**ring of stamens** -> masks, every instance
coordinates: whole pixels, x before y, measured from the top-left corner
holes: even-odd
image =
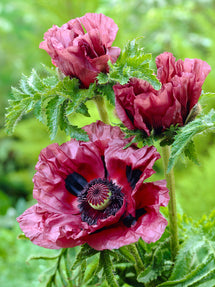
[[[78,206],[81,213],[81,217],[82,221],[86,222],[90,225],[96,224],[99,219],[104,219],[116,214],[118,210],[122,207],[124,199],[124,195],[121,191],[121,188],[111,181],[104,179],[99,178],[95,179],[88,183],[78,196],[79,205]]]

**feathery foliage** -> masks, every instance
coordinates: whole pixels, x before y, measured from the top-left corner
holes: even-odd
[[[197,163],[198,161],[196,157],[195,146],[194,148],[193,137],[196,135],[206,131],[206,130],[210,131],[214,131],[215,127],[215,110],[212,109],[208,114],[204,115],[205,114],[202,115],[198,118],[190,122],[182,128],[178,129],[177,133],[174,138],[174,141],[172,145],[171,153],[168,166],[168,172],[172,169],[180,155],[184,152],[186,156],[187,156],[192,160]]]
[[[94,96],[94,85],[91,85],[89,89],[79,89],[79,82],[76,78],[70,79],[69,77],[65,77],[61,80],[59,80],[57,74],[53,69],[46,70],[46,77],[40,77],[36,71],[32,70],[30,77],[22,76],[19,89],[15,88],[12,88],[12,99],[8,101],[10,105],[7,110],[6,119],[6,129],[9,134],[13,133],[15,126],[22,117],[33,110],[36,118],[40,121],[47,125],[50,135],[50,139],[54,139],[59,128],[64,131],[71,137],[86,141],[88,138],[85,131],[71,124],[69,119],[76,113],[79,113],[85,116],[89,117],[89,115],[85,102]]]
[[[124,49],[122,51],[115,64],[113,64],[109,61],[110,70],[108,74],[100,73],[97,78],[99,84],[116,83],[125,84],[129,81],[129,79],[134,77],[145,80],[152,84],[155,89],[160,89],[160,83],[154,74],[152,69],[150,69],[149,64],[151,60],[151,54],[144,54],[143,43],[143,37],[140,37],[128,42]]]

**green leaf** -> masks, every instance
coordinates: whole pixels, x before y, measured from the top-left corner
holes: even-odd
[[[211,273],[214,274],[215,274],[215,266],[213,269],[213,264],[211,264],[215,259],[213,255],[214,254],[210,254],[203,263],[199,264],[196,268],[185,277],[179,280],[171,281],[157,285],[160,287],[173,286],[177,287],[190,286],[198,286],[198,285],[201,281],[205,281],[207,279],[211,279]]]
[[[194,142],[192,140],[185,146],[184,151],[185,156],[189,158],[191,160],[196,164],[199,165],[199,163],[196,151]]]
[[[113,265],[110,258],[109,252],[108,250],[104,250],[100,252],[100,261],[103,268],[103,270],[106,280],[108,284],[108,286],[113,287],[117,287],[119,286],[116,281],[115,278],[113,271],[114,271]]]
[[[9,106],[7,110],[6,119],[6,129],[9,134],[13,132],[16,125],[22,116],[33,110],[35,117],[41,122],[47,125],[49,130],[50,136],[53,141],[57,133],[58,127],[62,130],[66,132],[66,134],[79,140],[88,141],[88,136],[84,130],[75,126],[70,123],[69,118],[76,113],[80,113],[86,117],[90,116],[85,102],[94,96],[96,84],[91,84],[88,89],[79,89],[79,80],[75,78],[65,77],[59,80],[57,74],[53,70],[47,69],[45,72],[45,78],[41,78],[34,69],[29,77],[23,75],[20,81],[20,89],[12,88],[12,98],[9,102]]]
[[[33,90],[34,92],[32,93],[39,92],[44,92],[42,91],[46,88],[44,84],[41,80],[36,71],[33,69],[30,76],[27,80],[29,85]]]
[[[73,270],[78,267],[78,266],[82,264],[83,261],[94,255],[98,253],[99,251],[96,250],[92,248],[87,244],[85,244],[81,246],[81,249],[79,253],[77,254],[76,259],[72,267]]]
[[[168,172],[172,169],[180,155],[185,151],[187,155],[191,157],[193,161],[196,161],[195,154],[193,147],[192,142],[194,136],[203,132],[207,130],[213,131],[215,127],[215,111],[212,109],[209,113],[198,118],[184,126],[184,127],[180,128],[174,138],[174,142],[172,146],[171,153],[169,160],[167,172]],[[188,150],[190,146],[191,150]]]
[[[26,261],[26,263],[28,263],[32,260],[55,260],[59,258],[59,254],[55,256],[30,256]]]
[[[55,97],[51,99],[48,103],[46,107],[47,125],[50,133],[50,137],[52,141],[55,137],[58,129],[60,112],[60,107],[58,106],[62,105],[65,100],[65,98],[61,96],[55,96]]]
[[[157,273],[157,270],[152,269],[152,267],[150,266],[147,268],[139,274],[137,278],[138,282],[144,283],[146,284],[156,279],[157,279],[157,278],[160,274]]]
[[[16,105],[7,109],[8,113],[6,115],[6,131],[7,129],[8,134],[12,134],[16,125],[21,119],[25,111],[21,105]]]
[[[99,95],[106,97],[106,98],[114,107],[115,103],[115,95],[113,89],[113,84],[109,83],[109,84],[102,85],[98,85],[96,90]]]
[[[84,275],[84,282],[86,283],[92,279],[98,271],[99,257],[94,256],[96,257],[92,259],[94,260],[88,264],[87,265],[86,271]]]
[[[22,233],[18,235],[17,238],[17,239],[26,240],[31,240],[27,237],[26,237],[24,233]]]
[[[134,256],[130,253],[132,252],[129,252],[126,246],[123,246],[119,248],[117,252],[118,252],[127,260],[135,264],[136,262]]]
[[[143,44],[143,38],[141,37],[128,42],[124,49],[122,51],[115,64],[112,64],[110,60],[109,63],[110,70],[107,75],[103,74],[99,74],[97,78],[99,84],[105,84],[113,82],[118,82],[123,85],[127,83],[130,78],[134,77],[145,80],[152,84],[155,89],[160,89],[160,83],[154,74],[152,69],[150,69],[149,64],[151,60],[151,54],[144,54]]]
[[[31,87],[33,86],[29,84],[29,80],[28,77],[23,74],[20,81],[19,86],[20,84],[20,88],[25,94],[29,95],[33,95],[35,91],[33,87]]]
[[[186,217],[183,218],[182,232],[182,238],[183,242],[180,247],[172,273],[168,280],[157,286],[175,286],[179,287],[186,286],[205,286],[210,287],[214,286],[215,262],[215,211],[213,211],[209,217],[204,216],[200,221],[195,222]]]
[[[97,77],[99,85],[100,84],[104,84],[108,83],[108,81],[109,79],[107,74],[103,73],[99,73]]]
[[[76,112],[81,114],[85,116],[86,117],[90,117],[90,114],[89,114],[87,106],[83,103],[82,102],[76,110]]]

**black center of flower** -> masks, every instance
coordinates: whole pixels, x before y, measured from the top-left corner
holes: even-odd
[[[79,207],[81,214],[82,221],[86,222],[90,225],[96,224],[99,219],[104,219],[112,215],[115,215],[120,208],[122,207],[123,203],[123,195],[120,187],[119,187],[111,181],[104,179],[98,178],[100,179],[95,179],[88,183],[82,191],[78,194]]]

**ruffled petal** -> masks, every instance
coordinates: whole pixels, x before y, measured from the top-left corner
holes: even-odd
[[[111,141],[115,139],[124,139],[125,135],[121,130],[119,127],[108,125],[100,121],[98,121],[89,125],[84,126],[83,128],[87,133],[89,137],[90,141],[92,141],[100,150],[102,155],[104,155],[104,152],[105,150],[108,146]]]
[[[168,52],[165,52],[156,57],[157,72],[157,76],[160,82],[163,84],[171,81],[171,79],[175,76],[176,72],[175,63],[175,58],[172,54]]]
[[[68,175],[75,172],[84,177],[87,182],[88,182],[96,178],[103,178],[106,172],[104,166],[103,161],[100,155],[100,152],[94,144],[90,142],[86,143],[73,140],[65,143],[60,146],[57,144],[53,144],[42,150],[39,157],[39,160],[36,166],[37,171],[33,178],[34,184],[34,188],[33,195],[35,199],[37,199],[40,204],[45,206],[50,210],[56,210],[68,213],[77,213],[77,202],[76,197],[67,190],[65,186],[65,180]]]
[[[148,207],[147,209],[147,213],[141,217],[139,218],[137,222],[133,228],[133,232],[138,235],[147,243],[155,242],[160,239],[160,238],[164,232],[166,227],[168,223],[166,219],[157,211],[153,208],[149,209]]]
[[[112,19],[102,14],[90,13],[88,13],[83,16],[84,17],[78,18],[86,30],[88,32],[94,29],[98,29],[102,42],[105,46],[110,47],[115,39],[118,29],[118,27]]]
[[[96,81],[96,78],[99,72],[108,72],[109,68],[107,63],[109,59],[114,63],[119,55],[120,53],[120,49],[115,47],[111,50],[111,46],[115,38],[118,28],[112,19],[102,14],[89,13],[80,18],[72,19],[61,27],[55,25],[45,33],[43,42],[38,46],[42,49],[46,50],[49,55],[51,56],[53,64],[59,68],[66,76],[75,77],[79,79],[83,88],[88,88],[90,84]],[[87,33],[83,30],[85,29]]]
[[[161,214],[156,212],[152,209],[153,210],[148,210],[148,213],[139,218],[135,225],[130,227],[126,227],[122,222],[117,223],[119,224],[114,225],[107,229],[97,233],[89,235],[86,239],[86,242],[93,248],[97,250],[112,249],[117,249],[125,245],[128,245],[137,242],[141,238],[147,243],[156,242],[162,235],[166,227],[168,222],[166,220]]]
[[[57,242],[62,236],[62,229],[69,225],[70,227],[70,232],[77,234],[81,231],[80,227],[81,225],[80,216],[75,216],[63,214],[54,213],[50,212],[43,208],[38,205],[34,205],[17,218],[17,222],[18,221],[22,230],[29,239],[36,245],[51,249],[58,249],[64,246],[62,246],[57,244]],[[70,247],[82,244],[84,241],[74,239],[70,239]]]
[[[169,192],[166,186],[166,182],[165,180],[161,180],[161,181],[142,183],[144,184],[139,185],[139,187],[133,191],[132,196],[134,198],[136,205],[136,209],[146,208],[150,206],[159,206],[157,207],[163,206],[167,206],[167,205],[169,201]]]

